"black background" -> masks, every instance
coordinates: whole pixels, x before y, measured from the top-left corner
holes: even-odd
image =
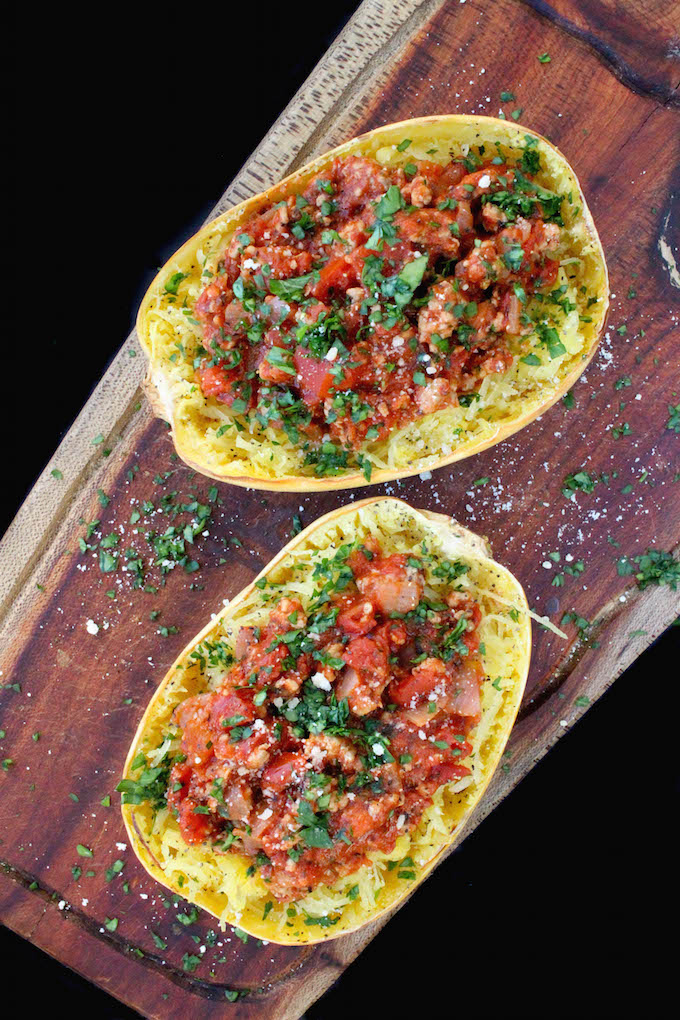
[[[186,5],[93,5],[75,14],[69,4],[40,13],[28,5],[20,20],[14,50],[15,142],[12,148],[16,178],[6,209],[17,230],[6,250],[5,299],[16,325],[5,341],[10,429],[2,478],[2,526],[6,525],[131,327],[137,305],[156,269],[203,220],[230,180],[357,6],[353,3],[293,4],[188,9]],[[678,940],[673,813],[677,808],[677,724],[680,630],[674,627],[628,671],[535,771],[428,882],[307,1016],[312,1020],[330,1020],[342,1016],[453,1016],[561,1017],[659,1015],[675,976],[668,949]],[[29,1013],[65,1008],[75,1017],[129,1018],[137,1015],[0,927],[4,993],[28,993]],[[40,400],[28,403],[21,393],[27,383]]]

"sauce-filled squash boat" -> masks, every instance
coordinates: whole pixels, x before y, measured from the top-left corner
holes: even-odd
[[[608,308],[607,271],[599,239],[577,179],[565,158],[548,141],[518,125],[491,118],[452,115],[423,118],[379,128],[326,153],[266,192],[240,204],[206,225],[164,265],[144,298],[138,317],[138,334],[149,360],[147,391],[157,413],[169,422],[178,454],[190,465],[212,478],[264,489],[308,491],[376,483],[440,467],[493,445],[529,423],[568,390],[593,356]]]
[[[135,736],[119,787],[130,843],[149,873],[172,891],[254,936],[282,944],[302,944],[328,939],[358,928],[397,906],[455,843],[499,762],[520,703],[529,666],[531,634],[528,606],[519,582],[490,556],[486,542],[444,515],[416,510],[396,498],[379,498],[336,509],[303,531],[185,648],[154,695]]]

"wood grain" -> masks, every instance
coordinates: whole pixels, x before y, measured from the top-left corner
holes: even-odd
[[[219,202],[218,211],[268,185],[317,153],[355,133],[393,120],[439,112],[520,113],[520,122],[548,136],[568,157],[582,182],[607,252],[614,294],[610,324],[597,359],[574,389],[574,407],[557,406],[516,437],[454,468],[384,488],[419,506],[450,513],[491,538],[495,554],[521,578],[533,606],[557,620],[572,608],[593,624],[581,636],[570,626],[568,643],[538,629],[530,680],[505,771],[498,773],[470,828],[479,823],[680,610],[680,594],[657,588],[641,592],[615,569],[617,557],[680,544],[678,435],[665,428],[669,404],[678,402],[673,340],[679,335],[678,219],[672,196],[678,194],[678,34],[674,5],[661,2],[565,2],[366,0]],[[146,570],[155,593],[133,587],[129,573],[101,574],[94,550],[78,551],[88,522],[99,518],[104,534],[118,528],[122,547],[134,547],[149,565],[150,547],[130,523],[131,512],[176,490],[174,501],[210,500],[210,484],[176,462],[163,423],[153,420],[138,390],[144,366],[134,335],[126,343],[42,475],[3,541],[0,574],[2,671],[0,757],[15,762],[0,774],[0,918],[12,928],[149,1017],[297,1018],[354,958],[380,925],[316,949],[243,945],[229,929],[212,947],[205,918],[186,926],[121,842],[124,838],[114,786],[145,703],[175,655],[223,599],[234,595],[286,541],[296,512],[306,524],[352,496],[269,495],[217,486],[211,521],[192,554],[201,565],[197,572]],[[580,469],[609,479],[571,501],[561,494],[563,478]],[[143,514],[137,528],[162,530],[174,521],[159,513]],[[224,998],[225,987],[249,993],[232,1005]],[[194,971],[182,969],[185,954],[203,957]],[[583,560],[584,573],[572,577],[563,567]],[[124,860],[123,872],[106,881],[115,860]],[[500,104],[503,89],[516,93],[513,103]],[[78,843],[93,850],[92,859],[78,855]],[[613,436],[626,421],[631,435]]]

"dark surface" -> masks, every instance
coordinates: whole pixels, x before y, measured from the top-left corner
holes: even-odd
[[[31,59],[31,76],[17,74],[19,195],[14,206],[31,211],[18,235],[15,337],[30,339],[30,364],[43,398],[20,450],[3,474],[2,524],[6,525],[132,324],[137,304],[155,269],[200,222],[357,4],[315,6],[311,23],[301,3],[267,10],[267,32],[255,37],[244,15],[197,15],[185,30],[186,11],[168,6],[126,19],[116,7],[110,23],[95,27],[61,10],[40,18],[27,13],[19,36],[20,66]],[[462,1014],[518,1016],[623,1015],[642,1004],[651,1016],[664,988],[664,958],[658,915],[672,911],[675,879],[670,869],[671,821],[677,790],[676,714],[680,630],[673,628],[645,654],[503,805],[473,834],[307,1016],[324,1020],[348,1014],[397,1016]],[[72,1016],[127,1017],[137,1016],[2,928],[0,943],[9,992],[30,989],[31,1010],[67,1008]],[[8,346],[25,372],[26,341]],[[79,350],[73,350],[73,321],[84,322]],[[228,32],[229,45],[215,45]],[[207,39],[210,57],[201,55]]]

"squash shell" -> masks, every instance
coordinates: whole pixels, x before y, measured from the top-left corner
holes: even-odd
[[[237,912],[229,908],[224,895],[208,888],[192,888],[191,883],[181,886],[166,874],[151,847],[154,818],[149,805],[122,804],[122,814],[131,846],[149,875],[171,891],[212,914],[220,920],[237,926],[255,937],[283,945],[302,945],[325,941],[358,929],[395,910],[445,857],[460,840],[464,828],[490,781],[502,755],[522,699],[529,667],[531,650],[531,628],[526,597],[518,580],[505,568],[492,559],[488,542],[443,514],[414,509],[400,499],[386,497],[361,501],[339,508],[320,518],[292,539],[247,587],[217,613],[201,631],[182,651],[155,692],[142,718],[130,748],[124,768],[124,778],[130,778],[132,762],[140,751],[157,746],[160,731],[159,712],[167,713],[166,695],[178,670],[185,669],[196,646],[229,623],[253,592],[257,581],[272,574],[278,567],[295,561],[300,552],[310,547],[310,540],[332,529],[345,518],[344,527],[365,513],[380,523],[417,529],[420,538],[431,536],[450,544],[450,555],[480,564],[494,579],[495,591],[520,614],[512,647],[514,681],[504,688],[500,721],[484,743],[483,779],[461,793],[459,815],[445,841],[425,864],[415,867],[417,876],[414,882],[388,882],[374,909],[364,910],[358,901],[344,908],[340,921],[331,928],[304,925],[301,918],[291,929],[262,916],[262,905]],[[172,701],[173,706],[183,700],[181,696]]]

